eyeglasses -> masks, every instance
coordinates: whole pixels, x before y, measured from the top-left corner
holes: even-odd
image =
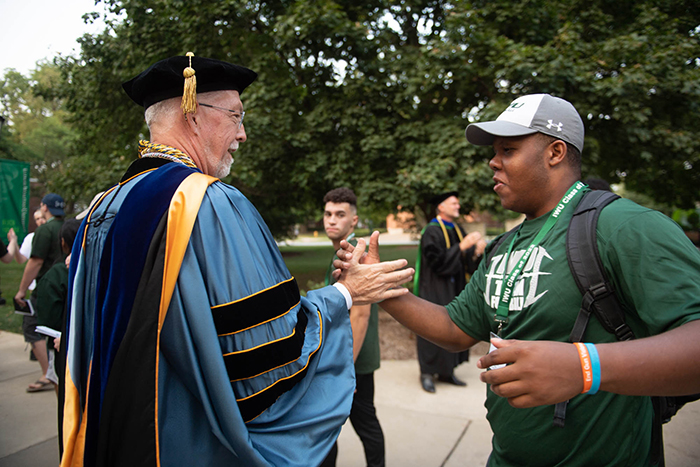
[[[212,108],[232,113],[234,118],[234,123],[237,123],[239,129],[241,128],[245,114],[245,111],[238,111],[216,106],[203,103],[198,103],[198,105]]]

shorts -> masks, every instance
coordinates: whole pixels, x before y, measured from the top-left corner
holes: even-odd
[[[36,316],[30,316],[26,315],[23,316],[22,329],[24,337],[25,342],[29,343],[33,343],[37,342],[46,338],[46,336],[36,332],[35,329],[38,323],[38,320]]]
[[[53,383],[57,385],[59,384],[59,379],[56,370],[55,365],[56,357],[55,350],[47,349],[48,362],[48,366],[46,374],[46,378]]]

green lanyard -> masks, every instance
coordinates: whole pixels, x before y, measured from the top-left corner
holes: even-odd
[[[498,324],[498,335],[500,335],[503,325],[507,323],[510,304],[512,298],[512,294],[517,278],[519,277],[531,254],[540,242],[556,223],[560,215],[572,200],[576,199],[586,185],[579,181],[572,185],[552,212],[530,245],[504,282],[496,314],[494,315],[494,319]],[[520,227],[510,242],[505,259],[504,271],[506,271],[512,249],[520,233]]]

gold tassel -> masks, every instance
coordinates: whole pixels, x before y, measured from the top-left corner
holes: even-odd
[[[195,55],[191,52],[187,52],[186,55],[189,59],[189,66],[183,70],[183,75],[185,79],[181,107],[185,118],[188,113],[196,113],[197,104],[196,95],[196,89],[197,85],[196,80],[195,71],[192,67],[192,57]]]

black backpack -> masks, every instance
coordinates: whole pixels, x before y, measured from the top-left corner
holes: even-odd
[[[567,231],[566,246],[567,258],[571,272],[583,297],[580,310],[569,338],[570,342],[581,342],[590,316],[594,314],[608,332],[613,333],[619,341],[633,339],[634,335],[630,327],[626,324],[623,310],[612,287],[605,274],[598,250],[596,232],[599,215],[603,208],[620,197],[614,193],[606,191],[592,191],[585,193],[574,212]],[[651,449],[652,463],[660,467],[664,467],[663,439],[662,424],[667,423],[685,403],[700,399],[700,394],[684,396],[657,396],[651,397],[654,410],[654,418]],[[567,402],[556,404],[553,425],[559,427],[564,427]],[[491,250],[487,263],[503,241],[513,233],[514,229],[500,237]]]

